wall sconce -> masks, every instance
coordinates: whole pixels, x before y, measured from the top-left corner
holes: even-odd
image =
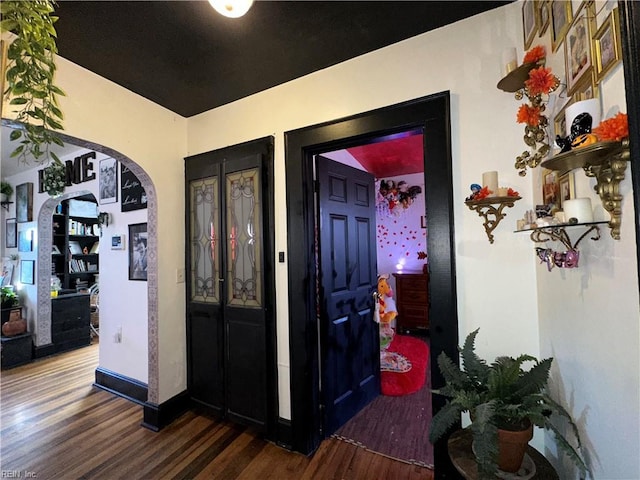
[[[214,9],[219,13],[224,16],[232,18],[238,18],[246,14],[252,5],[254,0],[209,0],[209,2]]]

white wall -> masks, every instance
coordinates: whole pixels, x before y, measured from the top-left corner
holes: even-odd
[[[121,213],[119,193],[118,202],[99,205],[99,212],[107,212],[111,215],[110,224],[102,228],[100,255],[100,323],[99,362],[101,367],[146,383],[148,378],[147,346],[148,348],[147,321],[148,314],[147,303],[147,282],[130,281],[128,277],[128,224],[147,222],[147,209]],[[21,299],[26,306],[26,317],[29,323],[29,330],[35,334],[35,344],[39,346],[47,345],[37,335],[36,321],[37,315],[37,264],[39,239],[37,235],[38,231],[38,215],[43,205],[50,197],[45,193],[38,193],[38,170],[43,167],[37,167],[5,179],[14,186],[26,182],[34,183],[33,222],[18,223],[18,231],[30,229],[34,231],[33,251],[29,252],[18,252],[17,248],[5,249],[4,255],[15,253],[19,254],[21,260],[36,260],[35,284],[21,286]],[[80,193],[92,193],[98,200],[99,172],[99,161],[109,157],[98,152],[95,159],[91,160],[96,178],[90,181],[70,186],[65,189],[65,194]],[[124,233],[126,238],[125,250],[110,250],[111,236],[116,233]],[[61,158],[62,161],[71,160],[87,151],[82,149],[68,157]],[[15,217],[15,202],[5,214],[7,218]],[[121,342],[116,343],[114,337],[118,329],[122,330]],[[19,267],[14,273],[14,285],[19,277]]]
[[[598,479],[640,478],[639,403],[638,291],[631,184],[625,179],[622,241],[613,241],[604,234],[599,243],[586,242],[580,268],[572,272],[541,272],[528,237],[512,234],[516,220],[537,203],[540,187],[537,173],[521,178],[513,167],[515,157],[523,150],[522,127],[514,122],[518,104],[511,95],[497,90],[503,48],[516,45],[522,59],[521,3],[514,3],[343,63],[186,120],[63,60],[59,67],[59,83],[69,96],[63,100],[67,133],[114,148],[140,164],[151,177],[158,195],[158,342],[159,402],[167,399],[185,389],[184,286],[175,284],[175,269],[182,266],[184,251],[183,157],[269,135],[275,135],[275,208],[285,212],[284,132],[446,90],[451,91],[456,273],[461,340],[475,327],[482,326],[478,341],[478,353],[489,360],[499,354],[555,355],[553,387],[577,420]],[[489,244],[480,218],[463,204],[471,183],[478,183],[483,171],[499,170],[502,184],[518,190],[522,197],[495,231],[495,244]],[[290,419],[287,281],[287,264],[276,263],[277,333],[280,416]],[[275,224],[276,251],[287,251],[286,215],[280,215]],[[605,85],[603,95],[620,88],[620,68]],[[569,470],[561,469],[560,478],[575,478]],[[611,105],[624,103],[612,94]]]

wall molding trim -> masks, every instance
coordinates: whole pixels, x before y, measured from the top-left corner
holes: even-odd
[[[143,405],[143,419],[142,426],[151,430],[157,432],[167,426],[190,408],[191,404],[187,391],[184,391],[179,394],[166,401],[161,404],[155,404],[151,402],[145,402]]]
[[[95,372],[95,381],[94,386],[110,392],[139,404],[144,405],[148,397],[148,388],[147,384],[106,369],[98,367]]]

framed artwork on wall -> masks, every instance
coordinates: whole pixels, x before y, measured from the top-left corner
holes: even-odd
[[[552,205],[559,206],[560,202],[559,193],[559,185],[558,172],[544,169],[543,172],[543,203],[546,205]]]
[[[26,230],[24,231],[20,231],[18,235],[18,252],[32,252],[32,243],[31,230]]]
[[[588,75],[593,70],[591,42],[592,28],[594,16],[591,5],[587,5],[580,9],[570,26],[566,34],[565,42],[565,65],[567,89],[569,96],[573,94],[584,75]]]
[[[120,185],[121,212],[125,212],[147,208],[147,199],[145,190],[138,178],[128,167],[121,163]]]
[[[569,200],[575,198],[575,181],[574,172],[570,171],[559,177],[558,181],[559,183],[559,208],[561,208],[565,200]]]
[[[129,225],[129,280],[138,280],[147,281],[147,223],[141,223]]]
[[[537,12],[536,15],[538,22],[538,36],[541,37],[547,30],[549,26],[550,22],[551,12],[550,14],[551,6],[551,2],[547,0],[539,0],[535,2]]]
[[[33,221],[33,183],[27,182],[16,186],[16,219],[18,223],[30,222]]]
[[[24,284],[34,284],[34,267],[35,261],[31,260],[22,260],[20,268],[20,282]]]
[[[552,48],[553,52],[557,51],[564,39],[572,20],[572,5],[571,0],[556,0],[551,2],[550,8],[551,10],[551,18],[550,20],[551,28]]]
[[[609,15],[594,35],[594,48],[596,75],[598,84],[611,69],[620,62],[621,57],[620,23],[618,9],[616,7]]]
[[[588,74],[584,75],[580,82],[576,85],[573,93],[573,97],[574,101],[586,100],[599,97],[599,91],[598,86],[595,80],[595,74],[593,70]]]
[[[117,190],[118,190],[117,185],[118,185],[117,178],[118,174],[117,169],[117,160],[112,158],[108,158],[100,161],[99,168],[99,200],[100,204],[116,203],[118,199]]]
[[[573,102],[570,100],[565,104],[559,112],[555,115],[554,120],[554,127],[553,138],[555,139],[556,136],[565,137],[567,136],[566,121],[565,112],[567,107]]]
[[[13,248],[17,247],[17,225],[16,218],[6,218],[5,241],[5,248]]]
[[[524,44],[524,49],[527,50],[531,45],[537,29],[536,12],[536,2],[533,0],[524,0],[522,7],[523,26]]]

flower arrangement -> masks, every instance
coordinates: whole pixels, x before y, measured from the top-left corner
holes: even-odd
[[[524,64],[540,65],[529,70],[528,78],[524,83],[524,87],[515,93],[516,100],[521,100],[526,97],[528,101],[520,106],[517,113],[517,122],[525,124],[524,142],[532,151],[526,150],[516,158],[515,168],[519,170],[519,176],[525,176],[527,167],[535,168],[550,151],[546,129],[548,125],[548,120],[545,114],[545,102],[542,96],[547,96],[558,88],[560,81],[552,72],[550,68],[543,67],[546,54],[543,46],[537,46],[525,53]]]
[[[617,115],[609,119],[602,121],[597,127],[593,129],[593,133],[597,136],[600,141],[620,141],[629,136],[628,119],[627,114],[619,113]]]
[[[62,162],[53,160],[51,164],[44,169],[43,174],[43,188],[51,197],[56,197],[62,194],[66,186],[66,168]]]
[[[382,179],[379,184],[377,195],[376,204],[379,213],[399,215],[403,210],[408,208],[414,201],[418,194],[422,193],[422,188],[419,186],[409,186],[406,181],[402,181],[396,182],[392,180],[386,180]]]

